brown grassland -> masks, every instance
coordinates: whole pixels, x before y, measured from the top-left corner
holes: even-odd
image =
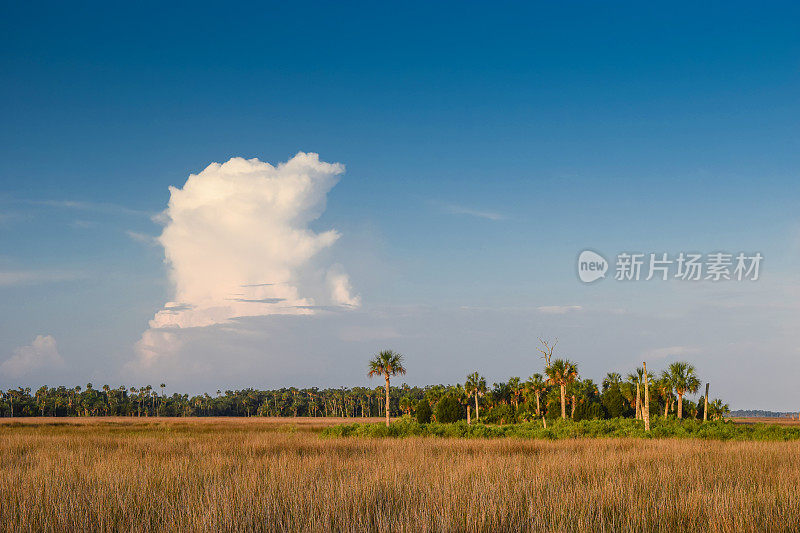
[[[691,440],[583,439],[555,441],[503,440],[319,438],[321,427],[342,421],[305,419],[148,419],[16,419],[0,423],[0,527],[4,531],[377,531],[796,531],[800,525],[800,442],[730,442]]]
[[[795,418],[777,417],[766,417],[738,418],[734,417],[728,419],[735,423],[740,424],[775,424],[783,426],[800,426],[800,421]]]

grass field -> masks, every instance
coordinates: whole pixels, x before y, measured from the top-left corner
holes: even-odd
[[[739,417],[733,417],[728,419],[738,424],[774,424],[786,426],[795,426],[800,427],[800,421],[794,418],[776,417],[753,417],[749,418]]]
[[[235,531],[440,531],[554,530],[559,531],[796,531],[800,520],[800,442],[729,442],[698,440],[584,439],[561,440],[404,438],[395,439],[319,438],[322,427],[353,419],[250,419],[17,419],[0,423],[0,522],[4,531]]]

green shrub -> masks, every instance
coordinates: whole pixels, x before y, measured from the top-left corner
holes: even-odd
[[[501,404],[489,410],[485,417],[485,422],[495,424],[510,424],[515,422],[515,416],[513,408],[507,404]]]
[[[418,423],[423,424],[428,424],[431,420],[432,414],[432,410],[430,405],[427,400],[423,399],[418,402],[416,408],[416,418]]]
[[[626,414],[627,410],[624,399],[619,389],[619,385],[615,383],[610,386],[602,395],[602,404],[608,417],[613,418],[624,416]]]
[[[438,400],[435,411],[437,422],[443,424],[452,423],[461,420],[463,417],[463,407],[457,399],[449,396],[446,396]]]
[[[585,420],[598,419],[603,418],[603,409],[600,403],[596,402],[589,402],[587,403],[579,403],[575,411],[574,420],[578,421]]]
[[[713,440],[742,440],[775,441],[800,440],[800,428],[787,426],[759,424],[736,424],[725,421],[709,421],[665,419],[659,418],[651,420],[651,433],[644,432],[643,421],[630,418],[616,418],[575,421],[558,419],[549,422],[546,430],[540,420],[510,425],[490,425],[479,423],[468,425],[462,420],[452,423],[420,423],[404,419],[391,424],[388,428],[383,424],[354,424],[333,426],[323,430],[322,435],[328,437],[397,437],[424,436],[448,438],[499,438],[508,437],[528,439],[620,438],[691,438]]]

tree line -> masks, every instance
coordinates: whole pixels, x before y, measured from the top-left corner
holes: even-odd
[[[686,397],[700,391],[701,382],[693,365],[685,362],[673,363],[645,384],[643,368],[633,369],[629,374],[608,373],[600,384],[580,376],[577,364],[566,359],[552,359],[554,345],[542,340],[541,351],[545,360],[543,371],[534,373],[526,379],[515,377],[488,386],[485,377],[476,371],[468,375],[462,385],[391,386],[391,377],[405,373],[403,356],[389,350],[380,352],[369,362],[368,375],[384,378],[384,384],[378,387],[304,388],[217,390],[215,394],[190,395],[174,393],[167,396],[165,384],[111,388],[108,384],[98,388],[89,383],[84,387],[41,387],[35,391],[22,387],[0,391],[0,417],[68,416],[90,417],[97,416],[169,417],[197,416],[348,417],[356,418],[375,417],[412,416],[423,422],[451,422],[464,419],[492,423],[513,423],[543,419],[568,418],[576,420],[623,417],[645,418],[645,408],[648,415],[683,418],[720,418],[730,411],[720,399],[706,400],[705,393],[696,401]]]
[[[696,402],[686,396],[697,393],[702,384],[693,365],[687,362],[673,362],[658,375],[649,377],[644,366],[633,370],[624,377],[618,372],[607,373],[599,387],[592,379],[581,379],[576,362],[560,358],[552,358],[557,343],[540,339],[541,346],[539,350],[544,360],[543,373],[534,373],[524,381],[519,377],[510,377],[507,382],[494,383],[489,389],[485,378],[475,371],[467,376],[463,385],[439,386],[426,387],[421,397],[399,392],[397,407],[400,412],[409,415],[414,414],[418,421],[425,423],[433,420],[446,423],[466,419],[468,424],[473,419],[489,423],[516,423],[541,419],[545,421],[557,418],[577,420],[628,417],[645,420],[648,428],[650,416],[709,419],[720,419],[730,412],[729,406],[719,399],[708,399],[709,383],[704,393]],[[368,376],[382,376],[385,380],[385,412],[387,426],[392,403],[390,381],[391,376],[405,373],[402,355],[389,350],[378,353],[369,363]]]

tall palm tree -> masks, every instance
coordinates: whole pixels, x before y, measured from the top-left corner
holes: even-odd
[[[514,376],[509,378],[508,386],[512,394],[513,401],[515,410],[517,410],[519,405],[519,398],[523,390],[523,386],[519,377]]]
[[[678,419],[682,419],[683,409],[683,395],[687,393],[694,393],[699,389],[700,381],[696,375],[694,366],[686,362],[675,362],[670,365],[668,370],[670,383],[678,398]]]
[[[459,385],[456,386],[457,392],[457,396],[459,400],[462,404],[466,406],[467,425],[471,425],[471,409],[470,405],[471,397],[470,391],[468,385],[465,383],[463,386]]]
[[[403,356],[391,350],[384,350],[375,355],[373,359],[369,361],[368,368],[368,376],[371,377],[379,375],[383,375],[385,379],[385,408],[386,426],[390,426],[390,376],[407,373],[403,363]]]
[[[541,394],[546,391],[547,385],[541,373],[534,373],[528,380],[526,383],[526,389],[535,396],[536,402],[536,412],[537,416],[541,416]]]
[[[163,406],[164,406],[165,400],[165,392],[164,392],[166,385],[163,383],[161,383],[160,386],[162,392],[161,395],[161,401],[158,410],[161,411]]]
[[[642,418],[641,389],[643,385],[643,376],[644,372],[642,367],[636,369],[636,371],[628,374],[626,378],[628,382],[635,386],[636,393],[635,400],[635,418],[638,419]]]
[[[577,365],[569,360],[561,359],[557,359],[548,366],[545,371],[548,377],[548,383],[554,385],[559,385],[560,389],[561,403],[562,419],[566,419],[566,386],[576,380],[578,374]]]
[[[479,420],[479,405],[478,398],[486,392],[486,381],[484,377],[480,376],[478,372],[474,372],[468,375],[464,386],[468,393],[474,396],[475,400],[476,420]]]

